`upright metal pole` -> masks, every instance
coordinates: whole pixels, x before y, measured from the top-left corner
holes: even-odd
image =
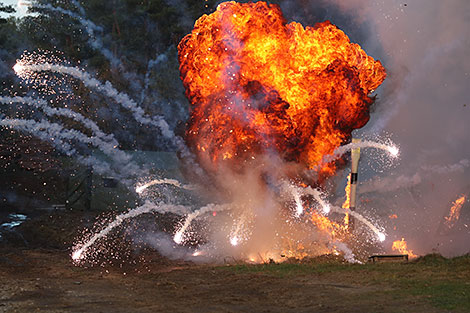
[[[352,163],[351,167],[350,190],[350,207],[349,207],[351,211],[355,211],[356,207],[356,195],[358,175],[358,165],[360,157],[360,148],[355,148],[351,150],[351,155]],[[349,222],[349,228],[350,230],[354,230],[354,220],[350,215]],[[361,139],[352,138],[352,143],[357,143],[361,141]]]

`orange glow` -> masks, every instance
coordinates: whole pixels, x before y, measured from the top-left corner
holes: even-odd
[[[329,234],[333,237],[337,238],[341,237],[345,235],[346,226],[337,223],[332,221],[327,217],[322,215],[315,211],[312,211],[310,220],[317,228],[317,229],[321,231]]]
[[[351,173],[350,173],[347,178],[347,184],[345,188],[345,191],[346,199],[342,205],[342,208],[347,209],[351,208],[350,207],[350,199],[351,181]],[[349,214],[345,214],[344,220],[344,224],[347,225],[349,224]]]
[[[232,1],[220,4],[214,13],[202,17],[196,21],[193,31],[180,42],[178,48],[181,75],[191,107],[186,137],[187,144],[196,154],[203,167],[210,172],[215,172],[221,164],[240,171],[259,155],[268,152],[276,152],[286,161],[299,163],[305,168],[312,168],[319,164],[324,155],[332,153],[334,149],[350,140],[352,131],[365,125],[369,119],[369,108],[373,101],[368,95],[380,85],[385,78],[386,73],[380,62],[367,55],[359,45],[352,43],[344,33],[328,21],[304,28],[301,24],[294,22],[287,24],[279,6],[260,1],[255,3],[237,3]],[[333,175],[336,169],[335,163],[329,163],[319,170],[319,178]]]
[[[288,248],[284,250],[281,254],[282,255],[286,258],[288,259],[292,258],[300,260],[304,259],[304,258],[309,256],[309,255],[306,251],[304,246],[300,243],[295,244],[290,241],[286,241],[286,245]]]
[[[453,205],[450,210],[449,215],[444,217],[445,221],[444,220],[445,225],[449,228],[452,228],[459,219],[460,215],[461,209],[466,199],[466,195],[462,195],[461,197],[456,200],[453,204]]]
[[[391,219],[397,219],[398,218],[397,214],[392,214],[388,217]]]
[[[401,253],[402,254],[407,254],[409,258],[415,258],[418,256],[416,255],[415,255],[411,249],[408,249],[407,244],[403,237],[401,240],[397,240],[393,242],[392,249],[393,251],[397,251]]]

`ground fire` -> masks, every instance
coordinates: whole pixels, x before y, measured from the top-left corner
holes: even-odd
[[[402,254],[407,254],[409,258],[415,258],[418,256],[414,254],[412,250],[408,248],[407,243],[404,239],[403,237],[401,240],[397,240],[393,242],[392,246],[392,250],[395,251],[396,251]]]
[[[250,3],[225,2],[219,5],[213,14],[203,16],[196,22],[193,31],[182,40],[178,46],[181,76],[192,108],[186,136],[187,143],[196,154],[203,167],[210,172],[217,171],[221,165],[235,170],[242,170],[261,155],[273,153],[285,161],[297,163],[306,169],[318,166],[323,157],[350,140],[352,131],[365,125],[369,119],[369,108],[374,99],[368,96],[385,80],[386,73],[380,62],[367,55],[359,45],[352,43],[344,33],[328,21],[306,28],[297,22],[287,23],[279,7],[262,2]],[[336,166],[333,162],[320,167],[320,177],[327,177],[335,173]]]

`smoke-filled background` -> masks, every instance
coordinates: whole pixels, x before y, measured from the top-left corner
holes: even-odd
[[[470,207],[467,200],[462,208],[460,220],[451,229],[443,224],[453,202],[462,195],[470,195],[470,139],[470,105],[466,91],[470,85],[469,37],[466,33],[470,27],[470,6],[467,1],[350,1],[270,1],[280,5],[287,20],[309,25],[329,19],[370,55],[382,62],[389,76],[377,91],[377,98],[369,123],[355,134],[360,137],[388,136],[401,147],[401,162],[392,166],[377,161],[373,154],[363,151],[359,171],[359,213],[378,217],[377,222],[387,229],[388,238],[384,245],[390,246],[392,241],[404,237],[415,252],[422,254],[435,250],[449,256],[469,252],[470,228]],[[128,93],[150,115],[163,115],[174,132],[182,135],[188,114],[188,105],[179,75],[176,46],[182,37],[191,31],[194,21],[203,14],[212,12],[218,3],[214,1],[137,1],[126,0],[78,2],[43,0],[33,1],[32,14],[15,14],[7,6],[1,6],[3,13],[0,23],[0,71],[2,95],[35,96],[44,89],[26,88],[11,69],[24,50],[34,51],[38,49],[61,52],[60,57],[93,73],[102,81],[109,81],[121,91]],[[17,132],[2,130],[0,139],[2,147],[1,169],[8,178],[0,184],[1,201],[10,206],[38,206],[58,200],[54,181],[60,187],[60,172],[54,165],[54,150],[52,146]],[[134,122],[127,113],[99,94],[89,93],[83,84],[57,85],[52,94],[65,94],[61,100],[86,116],[93,117],[104,131],[114,134],[124,150],[175,151],[174,147],[157,131]],[[25,118],[37,117],[39,113],[15,104],[1,106],[1,114]],[[343,195],[346,171],[337,176],[337,198]],[[49,5],[73,12],[75,16],[51,9]],[[92,28],[87,21],[93,22],[98,28]]]
[[[470,26],[470,4],[465,1],[330,1],[324,7],[324,17],[329,18],[360,44],[369,54],[382,61],[387,70],[388,76],[382,87],[378,91],[378,98],[368,126],[357,132],[357,136],[381,134],[389,134],[401,147],[401,163],[376,175],[370,171],[375,165],[366,152],[362,155],[359,184],[360,211],[376,211],[388,226],[391,241],[405,237],[418,254],[438,251],[447,255],[456,255],[468,252],[470,212],[468,200],[461,209],[461,221],[452,229],[447,229],[443,224],[444,216],[448,216],[454,201],[462,195],[468,196],[470,192],[470,141],[468,135],[470,131],[470,109],[469,98],[466,91],[470,85],[470,61],[467,54],[470,49],[470,39],[466,33]],[[282,4],[294,18],[305,19],[310,13],[310,5],[304,4],[299,11],[293,1]]]

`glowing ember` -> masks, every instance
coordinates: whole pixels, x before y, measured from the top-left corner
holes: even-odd
[[[402,254],[407,254],[409,258],[415,258],[418,256],[416,255],[415,255],[411,249],[408,249],[407,244],[403,237],[401,240],[397,240],[393,242],[392,246],[392,250],[395,251],[397,251]]]
[[[181,74],[191,106],[191,114],[186,140],[207,170],[215,172],[220,164],[227,165],[233,169],[241,169],[260,154],[275,150],[284,160],[297,162],[308,168],[312,168],[320,162],[322,158],[350,139],[352,130],[364,126],[369,118],[369,107],[373,101],[368,95],[381,84],[386,75],[381,63],[366,55],[359,45],[351,43],[346,35],[328,21],[306,28],[295,22],[287,24],[279,7],[261,2],[245,3],[228,2],[220,4],[213,14],[201,17],[195,24],[194,30],[181,41],[178,47]],[[333,162],[322,166],[319,173],[324,176],[333,175],[336,166]],[[394,149],[391,154],[399,154]]]
[[[466,195],[462,195],[461,197],[456,200],[453,204],[453,205],[450,210],[449,215],[444,217],[445,221],[444,220],[445,225],[449,228],[452,228],[455,224],[455,222],[459,220],[460,216],[461,209],[466,199]]]

